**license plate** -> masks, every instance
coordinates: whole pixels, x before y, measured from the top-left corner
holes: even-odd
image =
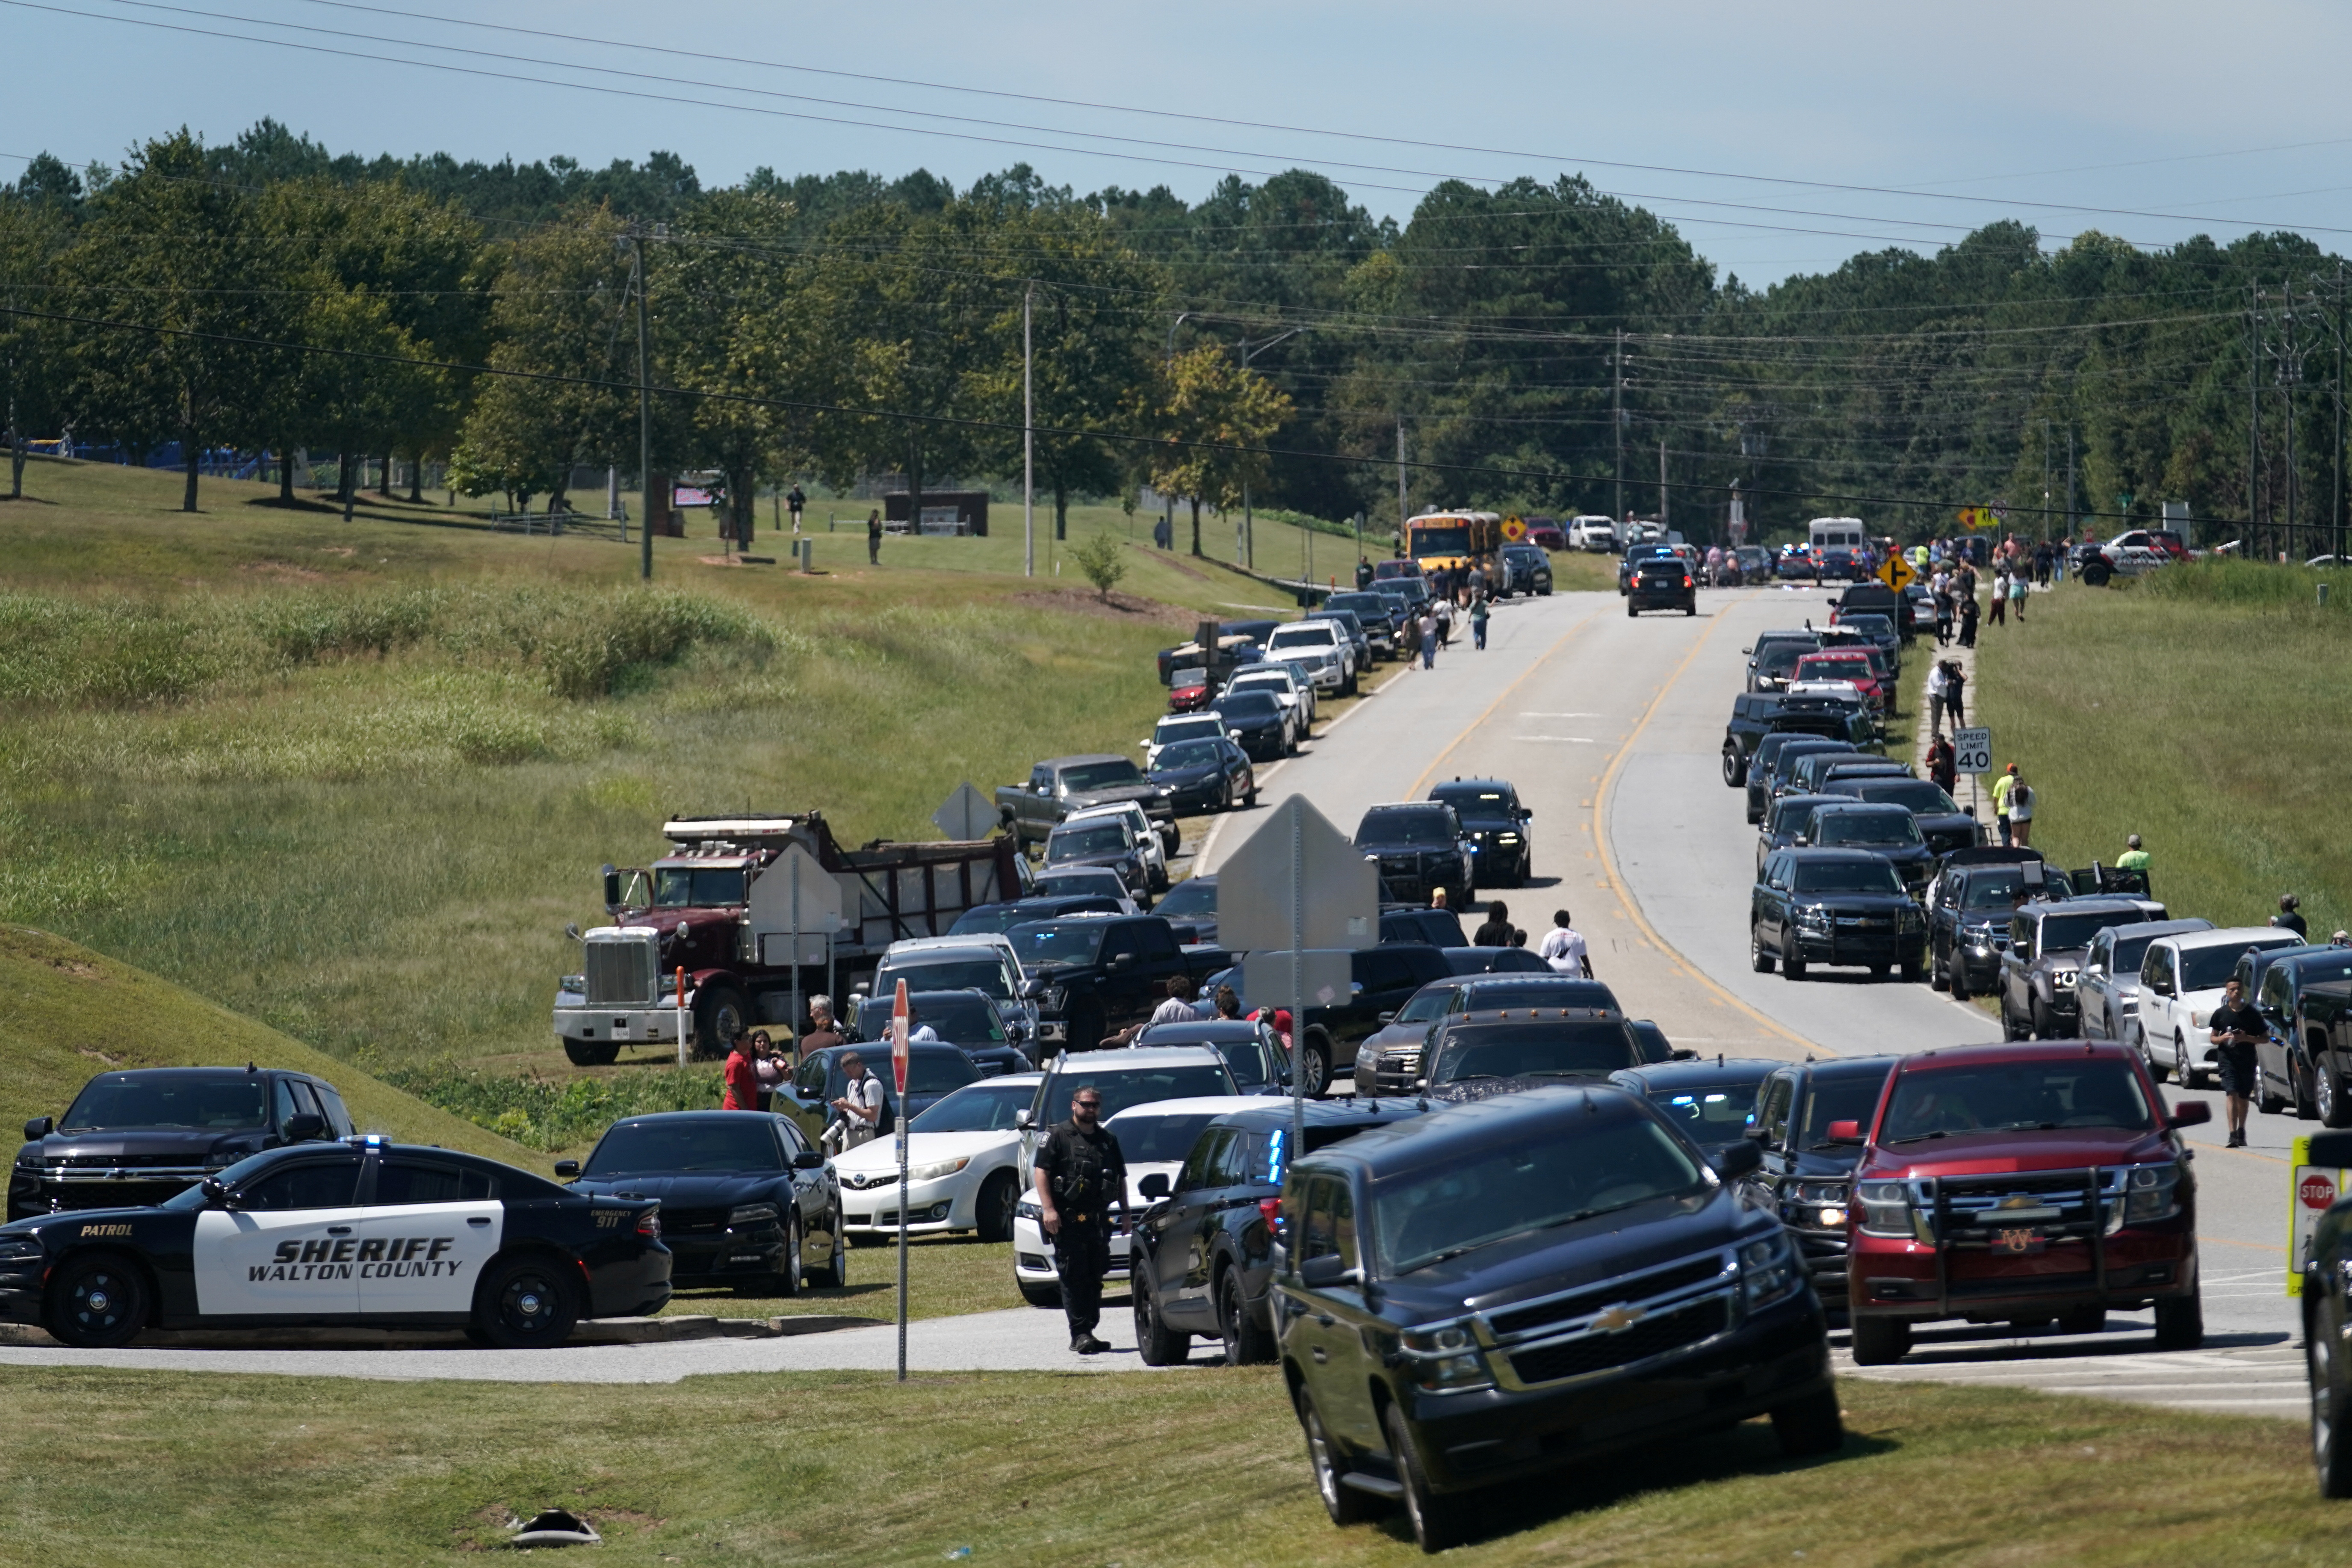
[[[2030,1228],[2001,1228],[1994,1230],[1992,1251],[2006,1255],[2029,1255],[2042,1253],[2047,1246],[2046,1237],[2038,1230]]]

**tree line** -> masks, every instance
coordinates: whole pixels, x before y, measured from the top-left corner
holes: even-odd
[[[912,487],[1021,472],[1024,395],[1034,400],[1037,481],[1061,518],[1072,499],[1152,484],[1199,507],[1258,503],[1393,527],[1402,460],[1409,509],[1467,503],[1557,515],[1662,511],[1695,537],[1717,537],[1735,486],[1759,530],[1791,530],[1819,512],[1855,513],[1906,538],[1951,531],[1957,506],[2000,506],[2021,532],[2105,530],[2180,500],[2216,531],[2326,527],[2339,515],[2341,264],[2292,233],[2146,248],[2094,232],[2053,247],[2029,226],[1995,222],[1932,256],[1889,248],[1759,289],[1723,277],[1667,222],[1576,178],[1433,188],[1403,225],[1377,219],[1321,174],[1225,180],[1197,204],[1161,189],[1074,193],[1022,164],[959,190],[929,174],[753,175],[712,190],[671,154],[605,168],[339,156],[267,121],[229,145],[206,147],[184,132],[147,142],[117,169],[35,159],[0,201],[0,361],[11,431],[183,449],[193,510],[203,448],[338,453],[347,492],[363,456],[446,460],[454,487],[561,505],[573,468],[637,468],[637,304],[646,316],[655,470],[712,470],[740,517],[763,484],[902,473]]]

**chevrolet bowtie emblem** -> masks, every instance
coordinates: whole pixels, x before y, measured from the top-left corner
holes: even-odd
[[[2032,1196],[2020,1194],[2003,1200],[1998,1206],[2002,1210],[2010,1210],[2036,1207],[2040,1206],[2037,1199]]]
[[[1622,1333],[1644,1319],[1648,1314],[1644,1309],[1620,1305],[1608,1308],[1592,1320],[1591,1328],[1598,1331],[1612,1334]]]

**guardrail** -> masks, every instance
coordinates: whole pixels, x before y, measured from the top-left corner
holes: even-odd
[[[627,544],[631,536],[626,514],[610,519],[575,511],[522,512],[492,512],[488,519],[493,531],[558,536],[569,533],[610,539]]]

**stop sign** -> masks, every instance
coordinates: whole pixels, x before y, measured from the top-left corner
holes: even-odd
[[[2301,1202],[2313,1210],[2326,1210],[2331,1206],[2336,1196],[2336,1184],[2332,1178],[2325,1173],[2315,1172],[2303,1177],[2299,1184],[2298,1192]]]

